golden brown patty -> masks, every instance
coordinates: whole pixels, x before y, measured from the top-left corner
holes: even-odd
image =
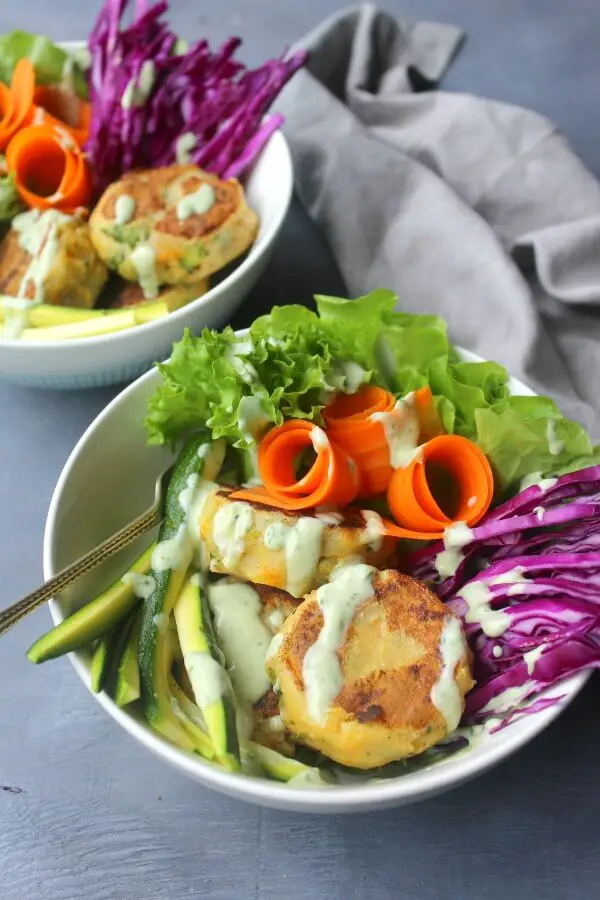
[[[208,278],[200,282],[182,285],[167,285],[160,289],[156,300],[165,302],[170,312],[176,310],[206,293],[209,287]],[[138,305],[147,301],[139,284],[116,279],[118,283],[115,290],[112,286],[107,305],[111,308],[123,308]],[[108,297],[108,288],[106,293]]]
[[[132,250],[140,244],[148,245],[154,253],[154,266],[158,284],[185,284],[197,282],[218,271],[249,248],[258,232],[258,217],[247,205],[242,187],[236,179],[222,181],[216,176],[192,165],[177,165],[168,167],[129,173],[108,187],[90,217],[91,236],[97,251],[108,266],[129,281],[138,281],[138,274],[131,258]],[[183,198],[193,195],[204,186],[214,191],[214,203],[204,211],[193,211],[184,217],[177,205]],[[132,205],[130,220],[120,223],[116,222],[118,197],[128,197]]]
[[[265,542],[269,528],[284,528],[286,535],[304,519],[313,518],[299,513],[279,511],[258,503],[243,503],[231,500],[227,489],[222,489],[209,497],[203,507],[198,529],[208,552],[210,570],[216,573],[230,574],[238,578],[286,590],[297,598],[327,581],[335,567],[351,557],[378,567],[386,564],[393,557],[396,543],[395,539],[379,537],[370,530],[361,516],[355,521],[343,520],[341,524],[324,524],[317,554],[314,560],[314,565],[310,565],[310,553],[301,543],[293,554],[294,563],[300,557],[304,563],[305,577],[294,578],[293,585],[285,548],[271,549]],[[232,562],[224,557],[223,545],[219,540],[219,518],[223,516],[225,508],[233,505],[250,507],[252,511],[252,527],[244,534],[241,544],[242,551]]]
[[[252,586],[258,594],[261,600],[263,610],[262,613],[262,618],[274,634],[281,630],[286,620],[295,610],[298,605],[301,601],[285,591],[268,585],[253,583]]]
[[[372,592],[358,606],[335,654],[341,673],[341,687],[322,718],[314,717],[305,678],[305,657],[320,638],[324,623],[323,612],[316,591],[309,595],[283,626],[281,645],[267,663],[271,677],[279,683],[281,716],[287,728],[301,742],[348,766],[368,769],[420,753],[441,740],[455,727],[462,712],[464,695],[473,685],[470,669],[470,656],[459,621],[424,584],[394,570],[371,573]],[[352,570],[348,568],[343,589],[336,602],[342,602],[354,585]]]
[[[59,223],[55,228],[55,248],[46,274],[41,285],[43,303],[86,308],[92,308],[108,277],[107,269],[97,255],[91,242],[87,223],[78,217],[72,217]],[[10,296],[18,296],[33,257],[20,245],[20,235],[16,230],[10,229],[0,244],[0,293]],[[29,299],[34,299],[34,281],[26,280],[23,286],[23,295]],[[44,252],[47,239],[41,245],[37,255]]]

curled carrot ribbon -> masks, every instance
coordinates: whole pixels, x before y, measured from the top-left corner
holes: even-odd
[[[28,59],[24,58],[17,62],[13,74],[10,87],[0,84],[0,150],[4,150],[13,136],[27,121],[31,114],[35,87],[35,72],[32,64]]]
[[[14,175],[17,192],[26,205],[42,210],[53,208],[66,213],[74,213],[78,208],[87,206],[92,196],[92,186],[89,170],[81,150],[72,137],[61,129],[45,125],[34,125],[20,129],[10,142],[6,154],[6,168]]]
[[[83,147],[88,137],[91,118],[91,104],[81,100],[76,94],[64,90],[57,86],[40,85],[35,88],[33,99],[34,105],[34,111],[30,118],[29,124],[44,125],[50,126],[67,131],[79,147]]]
[[[46,125],[56,127],[68,132],[80,147],[84,144],[88,136],[91,117],[91,105],[81,99],[74,93],[59,86],[36,85],[34,66],[28,58],[22,58],[17,63],[9,86],[0,83],[0,151],[4,150],[12,138],[20,129],[29,125]]]
[[[308,509],[327,504],[346,506],[356,497],[359,483],[359,473],[355,462],[345,451],[330,440],[321,428],[303,420],[289,420],[269,431],[260,444],[258,454],[259,471],[265,487],[245,489],[232,494],[232,498],[251,500],[283,509],[294,510]],[[315,460],[302,478],[297,477],[296,468],[299,457],[306,450],[314,450]]]
[[[394,472],[387,491],[388,506],[398,525],[388,521],[384,522],[387,534],[399,537],[416,537],[416,533],[428,534],[429,538],[441,537],[445,529],[459,521],[471,526],[480,520],[491,504],[494,488],[493,474],[486,456],[476,444],[461,436],[445,434],[434,438],[421,446],[419,453],[407,467],[398,469]],[[435,496],[435,490],[431,482],[433,467],[442,472],[455,494],[452,515],[446,515]]]
[[[367,497],[385,492],[393,475],[394,469],[389,440],[388,431],[412,430],[415,446],[443,431],[435,409],[430,388],[426,387],[418,390],[407,399],[398,402],[393,394],[377,386],[367,385],[355,394],[338,394],[324,412],[328,433],[338,446],[345,450],[355,459],[361,474],[360,497]]]
[[[345,507],[357,497],[372,496],[386,491],[388,507],[395,520],[381,519],[387,536],[419,540],[439,538],[449,526],[458,521],[471,525],[479,521],[491,504],[494,488],[493,474],[486,456],[476,444],[461,436],[438,433],[441,428],[429,387],[417,391],[404,406],[397,404],[394,396],[376,386],[367,386],[355,395],[339,395],[325,411],[326,431],[304,420],[289,420],[268,432],[259,446],[258,463],[264,486],[236,491],[231,496],[286,510],[304,510],[327,504]],[[391,426],[410,431],[409,448],[416,445],[416,451],[409,453],[402,464],[394,467],[388,432]],[[298,461],[308,447],[314,450],[315,458],[305,474],[298,478]],[[392,416],[391,424],[385,421],[384,416]],[[441,479],[443,490],[437,488]]]

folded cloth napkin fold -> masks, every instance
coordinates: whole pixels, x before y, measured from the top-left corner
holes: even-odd
[[[550,121],[532,111],[474,96],[433,90],[460,46],[463,34],[453,27],[430,23],[407,24],[369,5],[345,10],[327,20],[298,43],[310,51],[309,62],[282,93],[276,108],[286,116],[284,130],[293,154],[297,193],[322,230],[335,255],[351,297],[380,286],[394,288],[405,311],[438,313],[447,320],[453,340],[485,357],[498,360],[537,390],[554,396],[566,415],[578,420],[600,440],[600,398],[596,387],[600,374],[600,186]]]

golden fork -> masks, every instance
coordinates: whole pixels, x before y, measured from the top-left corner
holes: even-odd
[[[143,533],[160,523],[162,519],[164,497],[172,472],[172,467],[160,475],[156,481],[154,502],[148,510],[57,574],[43,585],[7,608],[0,613],[0,636],[27,615],[72,584],[78,579],[122,549]]]

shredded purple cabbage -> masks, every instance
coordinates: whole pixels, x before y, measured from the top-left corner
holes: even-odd
[[[189,151],[189,160],[223,178],[240,177],[252,164],[272,134],[284,120],[278,115],[265,118],[266,113],[285,84],[305,61],[305,52],[270,60],[252,71],[233,58],[242,41],[235,37],[230,38],[214,53],[203,39],[179,53],[177,37],[163,20],[169,6],[165,0],[152,4],[137,1],[132,24],[124,24],[123,19],[130,4],[128,0],[107,0],[98,17],[89,39],[91,57],[90,88],[92,115],[89,139],[86,148],[99,192],[128,170],[169,165],[177,161],[177,141],[185,135],[193,135],[196,144]]]
[[[436,568],[436,556],[446,548],[440,541],[414,553],[407,561],[406,571],[430,583],[434,591],[462,618],[467,639],[473,651],[476,686],[467,697],[463,720],[465,724],[499,718],[501,722],[493,730],[500,730],[521,716],[531,714],[556,704],[563,696],[549,696],[544,692],[581,671],[600,667],[600,467],[595,466],[528,488],[490,512],[471,532],[471,540],[460,550],[455,573],[441,581]]]

